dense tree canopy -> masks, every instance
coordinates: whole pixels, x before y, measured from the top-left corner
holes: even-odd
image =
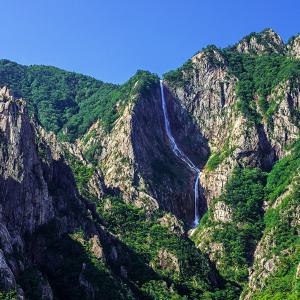
[[[143,93],[153,84],[158,80],[158,77],[146,71],[139,71],[125,84],[120,86],[113,84],[103,82],[94,78],[48,66],[23,66],[7,60],[0,60],[0,86],[6,85],[10,87],[16,96],[24,98],[28,103],[28,107],[30,112],[43,127],[47,130],[55,132],[61,138],[65,140],[72,141],[83,135],[96,119],[100,120],[105,130],[109,131],[115,121],[122,111],[122,109],[129,99],[135,82],[139,81]]]

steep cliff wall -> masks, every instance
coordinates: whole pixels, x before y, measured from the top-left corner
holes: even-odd
[[[107,187],[113,190],[119,190],[128,201],[133,201],[138,207],[147,207],[150,211],[159,207],[174,214],[189,224],[194,221],[194,193],[193,188],[195,177],[194,173],[179,159],[172,152],[164,127],[163,114],[158,79],[152,84],[152,88],[146,93],[142,93],[138,86],[142,83],[137,78],[131,93],[130,100],[120,117],[116,122],[110,134],[106,134],[98,121],[81,140],[78,144],[83,153],[87,153],[92,147],[101,148],[101,153],[95,153],[96,164],[101,168]],[[168,102],[168,108],[172,112],[171,123],[172,130],[180,146],[194,160],[195,164],[202,166],[207,159],[209,150],[206,141],[199,133],[197,127],[192,119],[179,103],[173,99]],[[195,146],[190,148],[191,142]],[[205,202],[201,210],[205,209]]]
[[[207,140],[212,154],[202,174],[201,180],[208,202],[220,195],[233,170],[237,166],[255,166],[269,171],[274,162],[288,153],[287,147],[298,138],[299,132],[299,78],[287,72],[282,77],[272,74],[272,66],[276,66],[272,60],[272,56],[265,56],[270,53],[276,56],[281,65],[277,70],[285,73],[285,66],[290,62],[283,59],[286,49],[278,35],[269,29],[259,34],[254,34],[244,39],[235,46],[224,50],[211,46],[198,53],[187,63],[177,70],[165,74],[165,80],[171,94],[190,114],[197,124],[200,132]],[[260,83],[259,78],[267,78],[271,80]],[[295,68],[298,68],[298,62],[294,60]],[[271,87],[263,90],[263,85]],[[270,64],[270,69],[263,66]],[[257,74],[257,78],[253,78]]]

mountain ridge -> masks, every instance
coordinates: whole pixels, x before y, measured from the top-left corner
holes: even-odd
[[[1,106],[0,111],[0,150],[1,232],[0,236],[1,264],[0,290],[19,299],[98,299],[102,297],[118,299],[239,299],[270,299],[274,297],[296,299],[299,294],[299,212],[300,202],[298,190],[300,85],[299,35],[285,45],[273,30],[266,30],[258,34],[251,34],[232,47],[221,49],[211,45],[195,55],[179,69],[166,73],[163,80],[166,104],[172,133],[178,145],[201,171],[199,197],[200,226],[191,232],[195,214],[194,191],[195,174],[172,152],[165,129],[158,75],[145,71],[140,71],[123,85],[118,86],[107,84],[92,78],[52,68],[36,66],[28,74],[12,62],[0,61]],[[66,261],[68,247],[74,247],[72,254]],[[24,101],[19,98],[25,96],[31,120]],[[79,287],[74,291],[70,291],[72,286]]]

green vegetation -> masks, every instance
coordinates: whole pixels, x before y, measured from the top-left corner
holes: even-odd
[[[274,273],[270,274],[263,289],[256,292],[253,297],[254,300],[273,299],[288,299],[292,300],[300,298],[300,280],[296,276],[297,268],[300,262],[300,251],[299,224],[293,223],[292,218],[296,219],[296,214],[300,204],[300,183],[298,175],[300,166],[299,149],[299,141],[293,145],[292,153],[281,160],[274,166],[267,179],[266,192],[266,198],[270,203],[274,203],[274,201],[286,191],[289,186],[289,192],[275,208],[269,208],[264,217],[265,230],[264,231],[264,236],[271,236],[272,241],[268,254],[270,258],[276,255],[277,261],[277,267]]]
[[[210,45],[208,46],[202,50],[205,54],[207,58],[209,63],[213,66],[218,67],[223,67],[224,65],[224,63],[222,59],[222,51],[214,45]],[[221,59],[218,59],[217,54],[218,56],[218,53]]]
[[[146,71],[139,71],[127,82],[120,86],[103,82],[90,77],[48,66],[23,66],[7,60],[0,60],[0,86],[8,85],[18,97],[22,97],[27,100],[30,113],[35,117],[46,130],[55,132],[62,139],[69,141],[73,141],[77,138],[83,135],[94,122],[99,119],[105,130],[109,131],[120,114],[134,91],[143,93],[147,93],[154,83],[157,83],[158,77]],[[138,80],[138,86],[134,85]]]
[[[239,168],[234,171],[232,178],[226,186],[226,191],[220,198],[220,200],[225,202],[228,205],[234,209],[233,220],[237,222],[248,222],[250,223],[260,221],[262,213],[261,209],[264,198],[264,187],[266,179],[266,174],[259,169],[246,168],[244,169]]]
[[[228,157],[232,154],[235,149],[235,147],[229,147],[228,143],[225,143],[225,144],[222,150],[218,152],[214,153],[211,154],[207,162],[206,167],[206,168],[209,172],[214,170]]]
[[[183,300],[188,299],[187,297],[179,295],[167,286],[166,282],[165,282],[161,280],[151,280],[143,285],[142,287],[142,291],[143,291],[147,294],[153,299],[164,299],[179,300]]]
[[[98,144],[100,143],[96,143],[94,142],[88,149],[83,152],[84,156],[88,161],[94,165],[98,164],[97,163],[97,160],[95,158],[96,156],[100,156],[102,150],[101,145]]]
[[[140,93],[143,96],[149,96],[154,87],[158,84],[159,80],[158,76],[149,72],[141,70],[138,70],[136,74],[127,82],[123,85],[124,89],[129,91],[130,90],[132,94]]]
[[[267,192],[267,199],[273,203],[282,193],[286,191],[287,187],[290,185],[296,174],[299,174],[300,164],[300,141],[297,141],[292,147],[291,154],[285,157],[276,163],[273,168],[268,177],[266,188]]]
[[[294,183],[294,189],[276,208],[272,208],[268,210],[264,218],[266,226],[264,233],[264,235],[271,235],[272,240],[271,247],[269,251],[269,258],[275,255],[277,259],[277,267],[274,273],[270,274],[263,289],[255,293],[253,299],[257,300],[268,299],[290,299],[292,300],[300,298],[300,280],[296,276],[297,268],[300,262],[300,248],[299,225],[291,223],[291,217],[299,207],[300,203],[300,186],[299,181]]]
[[[17,300],[16,293],[16,291],[14,291],[4,292],[0,291],[0,300]]]
[[[168,72],[163,75],[164,80],[168,81],[171,85],[176,86],[182,87],[189,83],[190,77],[190,73],[193,69],[193,64],[191,60],[188,60],[183,66],[175,70],[171,71]]]
[[[261,208],[264,197],[264,189],[266,178],[266,174],[257,169],[248,168],[244,169],[237,168],[234,172],[232,178],[225,187],[225,191],[220,198],[216,199],[212,208],[203,219],[192,237],[196,244],[199,244],[203,238],[201,232],[206,228],[214,228],[210,239],[215,243],[222,243],[224,251],[220,258],[219,272],[227,279],[243,285],[247,281],[248,269],[252,262],[252,255],[257,242],[261,236],[261,232],[263,228],[263,213]],[[224,202],[232,211],[231,221],[227,223],[222,223],[218,221],[214,220],[212,212],[215,204],[220,201]]]
[[[127,203],[116,197],[104,199],[103,203],[99,203],[96,210],[101,214],[107,223],[110,231],[120,237],[121,241],[136,253],[136,255],[142,259],[146,265],[150,265],[157,275],[153,277],[146,274],[144,269],[136,267],[134,271],[134,277],[132,279],[142,290],[150,295],[155,299],[180,299],[224,299],[226,293],[235,293],[234,288],[230,286],[226,289],[222,291],[213,291],[213,287],[209,281],[211,269],[205,256],[198,251],[190,240],[169,231],[168,227],[161,225],[158,219],[162,216],[159,212],[148,217],[145,211]],[[203,295],[206,290],[207,297]],[[163,257],[161,253],[165,253]]]
[[[268,103],[266,99],[278,84],[285,81],[290,80],[292,87],[296,85],[300,77],[300,60],[295,59],[277,54],[256,56],[236,52],[231,48],[223,49],[223,54],[226,60],[230,73],[237,77],[239,80],[237,84],[237,95],[239,99],[238,108],[244,115],[254,122],[260,122],[260,117],[257,111],[256,104],[254,98],[255,94],[259,96],[259,105],[264,115],[269,119],[271,114],[275,112],[276,104],[274,108],[274,103]]]
[[[97,163],[97,159],[95,158],[100,156],[102,151],[102,147],[100,141],[96,139],[96,130],[94,129],[89,132],[89,133],[85,135],[83,139],[81,140],[83,145],[86,146],[89,141],[89,147],[84,150],[83,154],[85,158],[85,159],[95,166]]]
[[[266,284],[265,288],[261,291],[255,293],[251,299],[256,300],[266,300],[270,299],[279,300],[298,300],[300,297],[300,286],[299,279],[297,279],[295,275],[296,273],[297,263],[299,264],[300,251],[298,246],[297,251],[292,255],[283,258],[280,263],[281,267],[273,274],[268,278]]]
[[[47,275],[50,284],[55,290],[59,299],[91,299],[90,295],[85,293],[84,287],[78,284],[78,278],[91,283],[94,289],[96,299],[132,299],[128,293],[128,290],[125,285],[121,285],[113,276],[103,261],[95,256],[92,251],[92,242],[84,234],[81,230],[71,234],[66,234],[57,239],[52,231],[48,240],[47,251],[48,255],[55,263],[52,267],[44,266],[43,270]],[[35,286],[26,285],[34,290]],[[27,283],[31,283],[27,278]]]
[[[89,192],[88,183],[95,171],[94,167],[85,164],[77,158],[71,154],[67,152],[65,152],[66,157],[75,179],[77,187],[79,191],[82,195],[83,196],[89,199],[91,199],[92,198]]]
[[[18,97],[22,97],[28,101],[28,107],[30,112],[41,124],[45,129],[50,130],[58,134],[62,137],[63,133],[62,129],[65,128],[67,140],[73,140],[79,135],[84,133],[85,131],[99,115],[99,109],[108,109],[107,114],[103,115],[105,122],[109,122],[109,118],[111,111],[109,94],[118,88],[115,84],[106,84],[90,77],[71,72],[67,72],[54,67],[42,66],[24,66],[5,60],[0,60],[0,86],[8,85]]]
[[[206,167],[208,171],[212,171],[216,169],[222,162],[226,157],[229,157],[225,154],[221,153],[212,153],[207,162],[207,163]]]
[[[294,191],[289,194],[276,208],[270,208],[267,212],[264,217],[264,221],[266,226],[264,234],[266,234],[272,231],[272,235],[276,246],[270,254],[274,254],[278,255],[285,249],[291,248],[296,246],[300,241],[299,237],[297,233],[297,223],[296,226],[291,226],[289,217],[286,213],[293,213],[293,209],[296,209],[297,205],[299,205],[300,198],[299,185],[299,181],[298,184],[294,186]]]

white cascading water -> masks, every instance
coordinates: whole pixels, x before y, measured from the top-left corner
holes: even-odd
[[[181,159],[184,163],[188,165],[188,167],[195,173],[196,179],[195,177],[194,192],[194,202],[195,208],[194,225],[197,226],[199,222],[199,180],[201,173],[201,172],[185,154],[177,145],[175,140],[171,132],[169,119],[167,110],[166,105],[164,93],[164,88],[162,80],[160,80],[161,99],[164,118],[164,122],[165,128],[170,144],[171,148],[175,155]]]

